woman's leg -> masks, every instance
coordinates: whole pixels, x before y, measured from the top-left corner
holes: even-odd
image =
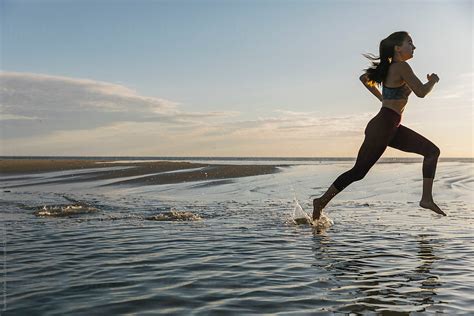
[[[440,154],[440,149],[429,140],[412,130],[402,125],[400,125],[394,137],[389,144],[389,146],[406,152],[416,153],[424,156],[422,171],[423,177],[423,191],[420,206],[424,208],[430,209],[439,214],[446,215],[436,204],[433,200],[432,192],[432,188],[437,165],[438,158]]]
[[[323,208],[330,202],[330,200],[346,187],[353,182],[363,179],[370,169],[377,161],[381,156],[388,145],[382,140],[387,138],[376,139],[366,136],[364,141],[359,150],[357,158],[354,167],[339,176],[325,193],[319,198],[313,199],[313,219],[319,219]]]
[[[313,200],[313,219],[319,219],[323,208],[327,205],[332,198],[353,182],[363,179],[368,172],[381,156],[396,133],[401,119],[400,115],[394,111],[390,109],[382,107],[377,115],[369,121],[364,132],[365,136],[363,143],[359,150],[354,167],[339,176],[334,182],[323,196]]]

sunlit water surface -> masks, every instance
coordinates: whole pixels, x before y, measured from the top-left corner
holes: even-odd
[[[306,212],[310,212],[311,194],[320,195],[337,175],[351,167],[351,163],[331,163],[285,167],[277,174],[236,179],[141,187],[101,187],[103,182],[92,183],[41,185],[3,189],[1,211],[3,226],[3,281],[2,314],[94,315],[135,314],[241,314],[254,313],[295,314],[302,313],[339,314],[396,313],[401,314],[474,314],[473,205],[473,163],[440,162],[434,190],[435,199],[448,216],[443,217],[418,207],[421,190],[421,164],[378,164],[365,179],[352,185],[333,200],[325,213],[335,223],[327,228],[294,223],[295,197]],[[42,180],[34,179],[2,178],[3,186]],[[51,216],[37,212],[60,210],[69,211],[73,213]]]

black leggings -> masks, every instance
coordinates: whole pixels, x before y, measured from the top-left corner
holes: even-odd
[[[341,191],[353,182],[363,179],[370,169],[382,155],[388,145],[389,146],[407,152],[417,153],[424,156],[422,172],[424,178],[434,178],[438,159],[440,153],[440,149],[430,141],[421,135],[410,129],[400,124],[401,116],[395,111],[385,107],[382,107],[377,115],[370,120],[365,130],[365,138],[358,153],[357,159],[353,168],[342,174],[337,178],[333,184],[337,190]]]

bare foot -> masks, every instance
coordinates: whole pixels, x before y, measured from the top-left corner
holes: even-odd
[[[420,206],[420,207],[432,210],[433,211],[444,216],[446,216],[446,214],[437,206],[433,200],[429,201],[427,201],[421,200],[419,204]]]
[[[313,200],[313,220],[319,220],[320,216],[321,216],[322,210],[324,207],[323,203],[321,202],[320,198],[317,198]]]

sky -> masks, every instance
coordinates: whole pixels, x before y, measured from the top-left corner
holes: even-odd
[[[402,118],[402,124],[425,136],[441,149],[441,157],[474,157],[473,138],[473,1],[437,1],[239,0],[174,0],[168,1],[152,0],[56,0],[0,0],[1,35],[0,114],[0,156],[194,156],[237,157],[356,157],[368,122],[379,110],[382,104],[357,79],[371,63],[361,54],[370,53],[378,56],[379,42],[395,31],[408,31],[416,47],[414,58],[407,61],[421,81],[426,82],[426,74],[437,73],[440,81],[424,99],[411,94]],[[418,157],[389,147],[383,157]]]

